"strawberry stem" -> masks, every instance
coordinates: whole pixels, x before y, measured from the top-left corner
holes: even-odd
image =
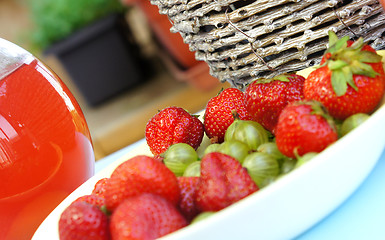
[[[337,132],[336,125],[334,120],[329,114],[325,106],[321,103],[317,101],[313,100],[309,101],[309,103],[312,109],[312,114],[318,115],[324,118],[328,123],[331,128],[336,132]]]
[[[103,213],[107,216],[109,216],[113,213],[111,211],[107,209],[106,205],[102,205],[100,208]]]
[[[234,121],[239,120],[240,120],[240,117],[236,110],[233,110],[231,111]]]

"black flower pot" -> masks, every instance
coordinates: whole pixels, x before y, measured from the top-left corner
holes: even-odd
[[[53,45],[43,53],[46,55],[53,54],[59,60],[68,73],[88,104],[92,106],[96,106],[145,80],[144,67],[144,62],[139,53],[138,48],[130,35],[129,27],[123,15],[111,15],[92,24],[78,31],[69,37]]]

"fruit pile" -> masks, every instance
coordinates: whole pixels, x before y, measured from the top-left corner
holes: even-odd
[[[265,187],[287,173],[305,163],[367,119],[380,103],[385,91],[385,76],[382,59],[374,50],[360,39],[353,42],[347,37],[339,38],[331,31],[329,37],[329,48],[325,53],[319,66],[313,69],[307,78],[294,74],[287,74],[268,79],[260,79],[250,83],[244,93],[234,88],[225,89],[207,103],[203,120],[179,107],[168,107],[155,114],[147,123],[145,137],[153,156],[138,155],[119,165],[108,178],[103,178],[97,182],[91,194],[78,198],[63,211],[59,221],[59,234],[61,239],[154,239],[168,234],[213,214],[250,195]]]

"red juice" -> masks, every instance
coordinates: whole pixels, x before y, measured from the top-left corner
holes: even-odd
[[[24,64],[6,77],[0,80],[0,235],[0,239],[30,239],[37,228],[49,213],[69,194],[94,174],[94,155],[89,131],[81,109],[70,92],[57,76],[49,70],[39,61],[35,59],[31,62]]]

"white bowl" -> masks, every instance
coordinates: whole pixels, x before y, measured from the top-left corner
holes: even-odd
[[[385,105],[383,105],[363,124],[319,154],[309,162],[289,173],[267,187],[232,205],[205,220],[181,229],[162,238],[166,240],[177,239],[189,240],[204,239],[292,239],[305,231],[321,220],[335,209],[355,191],[372,170],[384,149],[385,143]],[[86,182],[71,194],[48,216],[35,233],[33,240],[48,239],[54,240],[59,239],[58,232],[58,222],[61,212],[74,200],[80,196],[91,193],[95,183],[101,178],[109,176],[118,164],[138,154],[151,154],[144,140],[133,145],[130,151]],[[307,74],[306,70],[303,74]]]

